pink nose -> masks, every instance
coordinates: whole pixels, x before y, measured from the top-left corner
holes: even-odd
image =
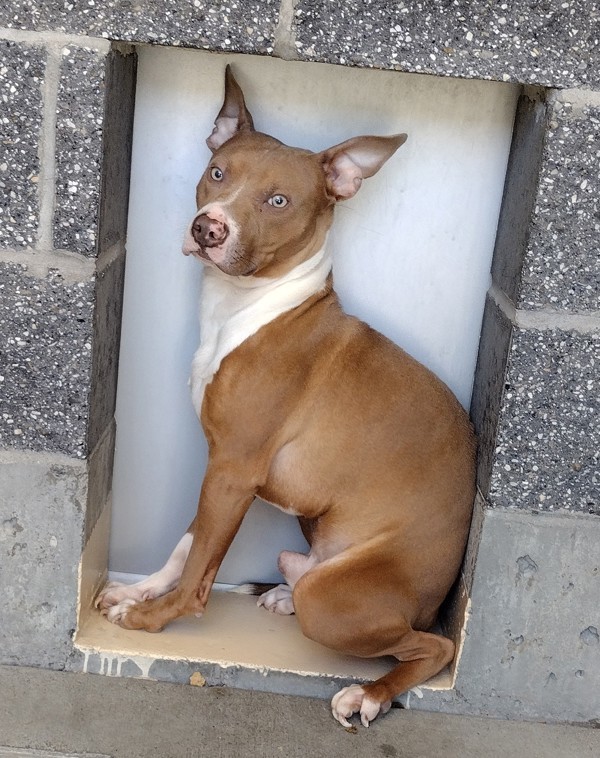
[[[192,224],[192,235],[195,241],[203,248],[209,248],[222,245],[228,237],[229,229],[226,223],[211,218],[206,214],[201,214],[195,218]]]

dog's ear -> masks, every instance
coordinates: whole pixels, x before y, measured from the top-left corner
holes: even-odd
[[[215,121],[214,129],[206,141],[207,145],[213,152],[232,137],[237,131],[254,129],[252,117],[246,107],[242,90],[232,74],[231,67],[227,64],[225,72],[225,95],[223,105]]]
[[[328,193],[336,200],[348,199],[354,196],[360,187],[363,179],[374,175],[393,154],[408,139],[405,133],[387,137],[361,136],[353,138],[322,152],[318,156],[321,162],[325,176]]]

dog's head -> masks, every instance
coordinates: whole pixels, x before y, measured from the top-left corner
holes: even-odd
[[[364,136],[354,138],[319,153],[287,146],[274,138],[254,130],[252,117],[246,107],[242,91],[227,65],[225,79],[225,99],[207,143],[213,155],[197,187],[196,198],[198,210],[186,233],[182,252],[192,255],[230,275],[243,276],[258,274],[269,277],[279,276],[311,257],[322,248],[331,222],[335,203],[355,195],[364,178],[373,176],[406,139],[405,134],[386,137]]]

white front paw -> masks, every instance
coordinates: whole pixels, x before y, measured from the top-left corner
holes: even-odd
[[[109,582],[97,596],[95,602],[95,607],[103,611],[118,605],[126,600],[130,600],[134,602],[139,602],[146,599],[142,583],[128,585],[118,582]]]
[[[118,624],[127,614],[128,609],[132,606],[136,604],[136,600],[131,598],[127,598],[107,609],[103,610],[103,614],[111,623]]]
[[[290,615],[295,614],[291,588],[286,584],[281,584],[264,593],[260,596],[257,602],[258,607],[262,606],[274,613],[281,615]]]

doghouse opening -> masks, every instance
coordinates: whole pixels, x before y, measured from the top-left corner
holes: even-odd
[[[225,56],[193,51],[141,46],[138,63],[123,320],[117,401],[117,429],[111,519],[107,508],[98,522],[84,556],[78,648],[103,656],[104,673],[118,673],[124,660],[132,660],[147,675],[151,660],[162,660],[161,678],[176,678],[164,661],[199,663],[239,672],[226,682],[262,686],[239,671],[283,672],[345,679],[369,679],[390,668],[386,661],[363,661],[336,655],[303,638],[293,617],[277,617],[256,608],[254,598],[215,591],[203,619],[179,619],[158,636],[124,631],[89,611],[91,595],[107,568],[115,578],[131,582],[160,568],[194,516],[206,461],[206,445],[186,388],[191,359],[199,341],[197,312],[201,264],[180,254],[183,231],[195,210],[194,187],[210,155],[205,142],[222,101],[224,66],[231,61],[258,129],[296,146],[320,150],[356,135],[408,132],[408,141],[378,174],[364,183],[356,198],[339,205],[329,242],[334,254],[334,283],[346,309],[378,329],[432,369],[451,387],[466,408],[470,403],[484,305],[519,88],[512,85],[289,62],[249,56]],[[254,503],[216,578],[221,587],[251,581],[278,582],[277,555],[283,549],[306,550],[296,520],[261,502]],[[464,602],[450,604],[442,626],[459,642]],[[441,675],[434,686],[451,687],[451,675]],[[106,660],[120,661],[112,671]],[[271,688],[286,691],[280,680]]]

